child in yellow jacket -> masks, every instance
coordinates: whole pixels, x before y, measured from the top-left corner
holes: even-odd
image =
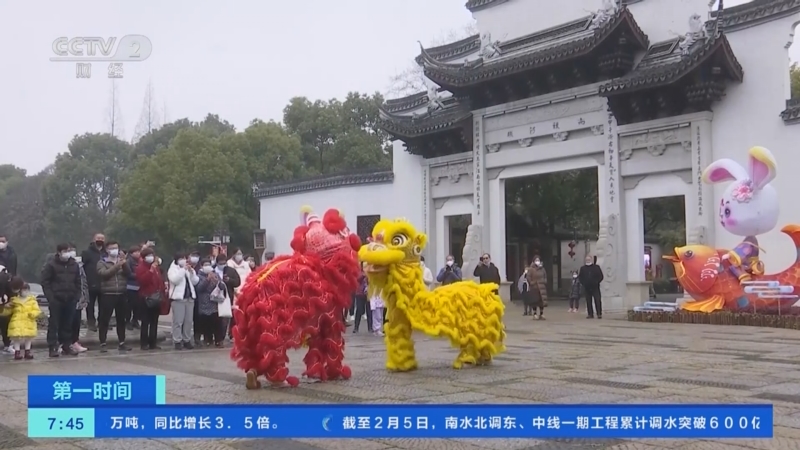
[[[42,314],[35,296],[29,294],[28,287],[21,277],[16,276],[11,279],[10,285],[13,295],[7,305],[0,310],[0,315],[10,316],[8,335],[11,340],[15,351],[14,360],[33,359],[31,348],[33,339],[37,336],[38,332],[36,319]],[[24,357],[22,352],[24,349]]]

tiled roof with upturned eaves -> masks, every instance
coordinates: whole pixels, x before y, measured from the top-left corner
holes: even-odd
[[[385,183],[389,183],[393,181],[394,177],[392,170],[374,169],[363,170],[350,172],[317,176],[293,181],[278,183],[274,183],[257,187],[255,193],[255,197],[260,199],[309,191],[357,185]]]
[[[393,114],[380,110],[379,125],[383,130],[396,137],[401,138],[409,138],[436,133],[457,127],[467,120],[471,120],[472,114],[471,110],[467,107],[455,101],[445,108],[435,111],[430,114],[414,115],[403,115]]]
[[[450,64],[439,61],[423,49],[419,60],[427,77],[444,87],[463,87],[473,85],[500,76],[507,76],[578,57],[589,53],[603,43],[619,27],[626,24],[631,30],[631,37],[640,48],[645,49],[649,44],[648,38],[640,28],[627,8],[622,7],[610,19],[596,29],[591,29],[592,15],[588,17],[500,44],[501,54],[493,59],[476,61],[464,64]]]
[[[507,2],[508,0],[468,0],[465,6],[470,12],[475,12]]]
[[[795,98],[786,101],[786,109],[780,113],[781,117],[786,124],[791,124],[800,123],[800,98]]]
[[[750,2],[724,9],[722,24],[725,30],[731,31],[752,26],[794,14],[800,13],[800,0],[752,0]],[[719,13],[714,11],[711,17],[716,17]]]
[[[647,53],[630,73],[622,77],[614,79],[600,86],[599,93],[603,96],[608,96],[670,84],[684,77],[719,51],[724,52],[728,73],[736,81],[743,81],[743,69],[733,53],[727,38],[724,34],[720,33],[706,39],[701,38],[690,48],[688,54],[683,54],[680,46],[681,38],[677,38],[655,44],[649,48]]]
[[[427,48],[425,52],[436,60],[444,62],[465,57],[480,50],[480,36],[476,34],[463,39],[444,45]],[[416,57],[417,64],[421,63],[422,54]]]

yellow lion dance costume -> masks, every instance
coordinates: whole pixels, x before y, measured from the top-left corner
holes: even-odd
[[[490,363],[495,355],[505,350],[504,341],[505,335],[503,322],[504,306],[501,299],[495,292],[499,287],[495,284],[478,284],[473,281],[463,281],[440,287],[428,292],[423,282],[423,275],[420,263],[420,256],[427,242],[427,235],[417,232],[414,226],[404,219],[388,220],[384,219],[375,224],[369,244],[361,246],[358,258],[366,264],[370,295],[380,291],[387,308],[387,320],[385,341],[387,348],[387,369],[393,371],[409,371],[418,368],[411,331],[415,329],[434,337],[446,337],[460,352],[453,364],[454,369],[460,369],[465,364],[485,365]]]

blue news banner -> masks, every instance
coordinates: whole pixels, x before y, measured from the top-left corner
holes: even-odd
[[[163,377],[151,376],[29,376],[29,436],[33,438],[532,438],[773,438],[773,405],[363,405],[164,405],[166,383]]]

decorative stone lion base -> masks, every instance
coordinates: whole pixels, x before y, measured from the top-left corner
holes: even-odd
[[[640,312],[628,310],[628,321],[637,322],[662,323],[705,324],[718,325],[735,325],[791,329],[800,330],[800,316],[790,315],[771,315],[752,313],[742,313],[723,311],[711,313],[703,313],[683,311],[668,312],[656,311]]]

